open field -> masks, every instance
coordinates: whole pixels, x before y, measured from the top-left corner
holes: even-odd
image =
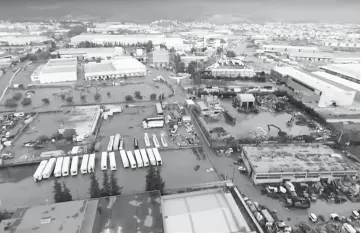
[[[32,205],[45,204],[47,200],[53,203],[52,185],[53,187],[53,178],[36,183],[35,184],[32,176],[38,166],[22,166],[18,167],[0,169],[0,199],[4,208],[12,208],[16,206],[27,206]],[[185,149],[183,150],[175,150],[159,151],[162,157],[163,163],[161,171],[162,176],[166,183],[166,188],[177,188],[215,181],[219,181],[219,178],[215,172],[207,172],[206,170],[212,167],[208,159],[199,161],[193,153],[189,150]],[[128,193],[141,192],[145,190],[145,177],[147,172],[147,168],[137,168],[136,170],[124,169],[121,162],[119,152],[116,152],[117,171],[115,173],[121,187],[123,185],[123,193]],[[89,198],[88,190],[90,183],[90,176],[79,174],[77,176],[61,178],[57,179],[61,182],[64,181],[71,191],[72,195],[74,199],[82,199]],[[100,185],[102,181],[102,173],[100,169],[100,153],[96,153],[96,176],[98,177]],[[201,165],[198,171],[193,170],[195,165]],[[26,189],[26,195],[23,194]]]

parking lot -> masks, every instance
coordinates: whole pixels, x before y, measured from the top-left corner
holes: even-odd
[[[53,178],[35,183],[32,176],[38,166],[22,166],[18,167],[0,169],[0,199],[4,208],[12,208],[15,206],[27,206],[32,205],[45,204],[47,200],[53,203],[53,196],[52,192],[53,182]],[[219,181],[219,178],[215,172],[207,172],[211,165],[208,159],[202,160],[197,160],[196,156],[188,149],[174,150],[159,151],[163,161],[161,169],[161,174],[165,182],[167,189],[184,187],[208,182]],[[115,172],[120,186],[123,186],[122,193],[133,193],[145,191],[145,177],[147,172],[147,168],[138,168],[134,170],[124,169],[118,152],[116,152],[117,171]],[[71,191],[73,199],[79,199],[89,198],[89,194],[90,176],[79,174],[76,176],[57,179],[65,183]],[[96,153],[96,175],[99,179],[100,187],[102,180],[102,173],[100,169],[100,153]],[[197,165],[201,166],[197,172],[194,168]],[[26,194],[23,193],[26,189]]]

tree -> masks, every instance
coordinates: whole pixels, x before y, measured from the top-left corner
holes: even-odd
[[[72,103],[73,101],[73,97],[72,96],[68,96],[66,99],[66,100],[68,103]]]
[[[42,101],[44,104],[49,104],[50,102],[51,101],[47,98],[43,98]]]
[[[68,201],[72,201],[72,196],[69,189],[67,187],[63,181],[62,193],[63,199],[62,201],[64,202]]]
[[[226,54],[227,57],[232,57],[232,58],[237,56],[235,52],[231,50],[228,50]]]
[[[31,104],[32,102],[30,98],[24,98],[21,103],[23,106],[27,106]]]
[[[148,53],[152,51],[153,47],[152,41],[150,40],[149,40],[146,45],[146,49]]]
[[[134,94],[135,98],[140,99],[141,99],[141,92],[139,91],[135,91]]]
[[[92,198],[99,198],[100,196],[101,191],[99,185],[98,179],[96,178],[95,173],[92,173],[90,178],[91,178],[89,190],[90,196]]]
[[[107,93],[108,98],[112,95],[110,94],[112,93],[108,92]]]
[[[164,94],[165,93],[160,94],[158,97],[159,101],[163,101],[165,97]]]
[[[24,90],[25,88],[24,84],[20,84],[19,83],[18,88]]]
[[[152,93],[150,96],[150,100],[156,100],[157,96],[155,93]]]
[[[12,217],[12,213],[8,212],[5,210],[4,211],[0,211],[0,222],[4,221],[2,220],[10,219]],[[6,230],[5,228],[4,230]]]
[[[196,53],[196,51],[197,51],[195,47],[192,47],[190,52],[192,53]]]
[[[60,183],[58,183],[57,179],[54,179],[53,193],[54,197],[54,201],[57,203],[62,202],[63,200],[63,193],[62,188]]]
[[[5,103],[5,106],[8,107],[17,107],[18,105],[15,100],[11,99],[7,99]]]
[[[51,139],[58,140],[62,138],[62,135],[58,132],[60,131],[56,131],[55,134],[54,132],[50,138]]]
[[[109,180],[109,177],[106,170],[105,172],[104,170],[103,175],[103,184],[102,182],[103,188],[101,190],[101,196],[103,197],[112,195],[111,194],[111,188]]]
[[[109,179],[110,185],[110,195],[114,196],[117,195],[121,195],[121,190],[123,188],[118,185],[118,181],[116,177],[115,177],[113,172],[112,172]]]
[[[126,97],[125,95],[125,100],[131,102],[129,101],[133,101],[133,96],[129,95],[127,95]]]
[[[49,137],[45,135],[43,135],[39,136],[36,140],[42,142],[48,141],[49,139]]]
[[[64,93],[61,93],[60,96],[62,100],[64,100],[66,96]]]
[[[148,191],[159,190],[163,195],[165,184],[165,183],[160,175],[160,169],[155,167],[156,166],[150,166],[150,167],[146,176],[146,191]]]
[[[18,92],[14,94],[12,98],[13,100],[17,101],[21,99],[22,95],[22,93]]]
[[[76,133],[75,129],[65,129],[62,136],[63,138],[69,141],[72,141],[74,136],[76,135]]]
[[[100,100],[101,96],[98,92],[94,95],[94,99],[97,101]]]
[[[184,62],[180,62],[179,65],[179,72],[184,72],[186,68],[186,66]]]
[[[134,57],[134,53],[132,52],[130,52],[130,56]]]

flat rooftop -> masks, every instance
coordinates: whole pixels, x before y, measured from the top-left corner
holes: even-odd
[[[304,172],[335,171],[356,170],[356,167],[350,165],[343,157],[333,156],[339,154],[329,147],[324,145],[314,144],[309,145],[292,145],[270,146],[248,147],[243,147],[243,150],[254,169],[257,173],[286,172]]]
[[[343,92],[346,91],[336,86],[326,82],[310,74],[308,74],[292,67],[275,67],[274,70],[282,74],[283,75],[287,75],[298,81],[307,85],[313,88],[322,92],[330,92],[335,91],[339,92]]]
[[[334,58],[334,55],[332,53],[318,52],[313,53],[309,52],[294,52],[290,51],[292,52],[288,52],[288,55],[292,57],[299,57],[316,58],[325,58],[329,59]]]
[[[58,59],[51,59],[47,62],[46,66],[48,67],[57,66],[77,66],[77,59],[75,58],[60,58]]]
[[[98,207],[100,213],[96,220],[99,224],[97,231],[93,231],[92,233],[107,232],[124,232],[159,233],[164,232],[162,215],[161,210],[161,197],[158,191],[148,192],[136,194],[125,195],[117,196],[118,197],[103,198],[99,199],[99,203]]]
[[[84,73],[98,73],[107,72],[111,72],[115,71],[115,68],[111,62],[106,62],[102,63],[92,63],[84,64]]]
[[[358,91],[360,91],[360,84],[356,83],[350,81],[334,75],[327,73],[323,71],[314,71],[316,72],[311,72],[315,75],[319,76],[324,79],[341,85],[353,90]]]
[[[91,135],[92,131],[92,127],[96,122],[96,118],[97,114],[100,110],[100,106],[77,106],[72,109],[68,114],[66,114],[64,121],[64,129],[72,128],[76,129],[76,132],[80,135]]]
[[[320,67],[321,69],[325,69],[331,71],[341,74],[360,80],[360,64],[331,64],[329,65]]]
[[[80,55],[90,53],[100,53],[104,54],[105,53],[110,53],[108,54],[114,53],[116,48],[106,48],[102,47],[104,48],[76,48],[60,49],[51,53],[54,54],[54,55],[59,53],[61,55],[69,55],[78,54]]]
[[[211,190],[207,190],[180,194],[168,195],[162,197],[162,204],[165,233],[169,233],[190,232],[195,233],[218,232],[226,233],[235,232],[250,232],[250,229],[245,219],[239,209],[235,201],[230,193],[226,193],[221,189],[213,189]]]
[[[87,201],[77,201],[61,203],[49,205],[43,205],[26,208],[22,208],[17,210],[14,214],[12,219],[4,221],[10,223],[9,229],[5,231],[4,227],[0,227],[0,233],[26,233],[30,232],[35,233],[44,233],[57,232],[61,233],[80,232],[84,218],[86,209]]]
[[[73,72],[77,72],[77,66],[75,65],[66,65],[68,66],[63,65],[61,66],[44,66],[41,72],[42,73],[46,74],[51,73]]]

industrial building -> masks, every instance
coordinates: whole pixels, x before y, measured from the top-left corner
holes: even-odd
[[[86,59],[90,60],[94,60],[98,58],[103,59],[111,59],[118,56],[123,56],[124,54],[124,50],[122,47],[102,48],[78,48],[60,49],[51,53],[52,56],[60,56],[60,58],[76,58],[80,60],[84,60]]]
[[[355,100],[358,101],[360,101],[360,85],[359,83],[355,83],[346,79],[344,79],[338,76],[327,73],[323,71],[314,71],[316,72],[311,72],[322,80],[331,84],[332,85],[337,86],[343,89],[348,90],[354,91],[356,92],[355,96]]]
[[[343,79],[351,81],[351,82],[360,84],[360,64],[331,64],[329,65],[320,67],[321,70],[325,71],[325,72],[339,77]]]
[[[3,36],[1,37],[0,38],[0,45],[18,46],[23,45],[42,44],[47,41],[52,41],[52,39],[47,37],[39,36]]]
[[[44,66],[40,66],[33,72],[31,76],[31,80],[35,82],[39,82],[41,84],[57,83],[68,82],[73,82],[77,81],[77,58],[62,58],[60,59],[50,59]]]
[[[170,59],[169,53],[167,50],[163,49],[157,49],[153,51],[149,54],[149,63],[153,64],[156,67],[165,67],[169,65]]]
[[[331,54],[318,52],[295,52],[291,51],[293,52],[288,52],[288,58],[295,61],[301,61],[318,62],[329,62],[333,61],[334,57]]]
[[[108,61],[104,61],[100,63],[92,63],[84,64],[84,72],[85,80],[100,80],[113,79],[117,79],[125,77],[141,77],[146,75],[146,66],[137,60],[131,57],[119,57]]]
[[[0,224],[0,233],[10,232],[15,233],[34,232],[39,233],[62,232],[72,233],[119,232],[139,232],[145,233],[158,232],[172,233],[181,232],[220,232],[224,233],[239,232],[255,233],[257,231],[251,231],[249,215],[244,215],[240,210],[239,205],[246,205],[237,189],[231,183],[213,184],[212,185],[195,187],[203,191],[192,191],[192,187],[185,192],[161,196],[159,191],[155,191],[94,199],[74,201],[20,208],[16,210],[11,219],[3,220]]]
[[[278,79],[282,79],[286,80],[288,87],[296,91],[301,92],[301,89],[307,91],[308,96],[312,96],[312,99],[317,103],[319,107],[325,107],[333,105],[340,106],[350,106],[353,102],[357,91],[350,90],[346,90],[339,87],[331,84],[320,79],[317,76],[304,72],[292,67],[276,67],[272,69],[271,74]]]
[[[329,181],[337,179],[341,179],[347,176],[355,176],[357,173],[357,167],[351,164],[341,155],[326,145],[314,144],[298,144],[296,145],[285,145],[263,146],[252,147],[252,146],[243,147],[241,155],[250,177],[255,184],[270,183],[279,183],[284,181],[301,182],[308,182]]]
[[[280,45],[263,45],[262,48],[265,52],[278,52],[282,53],[289,52],[303,52],[312,53],[317,52],[320,50],[316,47],[298,46]]]
[[[218,77],[231,78],[244,77],[248,77],[253,78],[256,74],[256,73],[254,69],[248,68],[245,66],[241,60],[233,59],[222,58],[219,60],[214,64],[207,68],[206,67],[206,72],[210,73],[213,77],[217,78]]]

